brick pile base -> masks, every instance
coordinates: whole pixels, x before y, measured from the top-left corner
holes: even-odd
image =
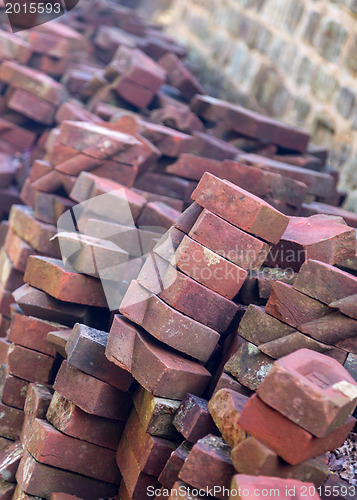
[[[356,424],[354,413],[357,402],[357,296],[356,215],[340,209],[345,195],[337,191],[338,173],[328,165],[326,150],[309,144],[310,134],[233,104],[208,96],[184,60],[187,52],[158,27],[147,24],[136,12],[120,3],[83,1],[66,16],[65,24],[56,21],[12,36],[4,23],[0,36],[0,314],[0,499],[96,500],[114,498],[122,500],[219,498],[327,499],[331,495],[347,500],[356,496],[356,486],[329,472],[326,453],[342,445]]]

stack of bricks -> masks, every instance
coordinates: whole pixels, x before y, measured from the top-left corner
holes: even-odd
[[[56,380],[55,389],[66,396],[66,375],[71,369],[77,376],[75,388],[80,394],[90,396],[88,412],[100,416],[107,411],[106,417],[118,420],[125,418],[130,408],[130,393],[131,377],[124,373],[120,381],[112,381],[115,387],[87,375],[73,366],[77,365],[84,370],[94,371],[101,379],[121,376],[121,371],[105,360],[104,345],[99,344],[103,362],[97,374],[97,364],[81,352],[88,338],[90,345],[96,343],[104,333],[82,325],[69,329],[78,321],[92,325],[99,324],[108,329],[108,318],[107,305],[100,281],[94,278],[67,271],[60,260],[33,255],[28,258],[23,285],[14,292],[16,302],[6,340],[2,341],[3,349],[1,386],[3,419],[0,433],[12,439],[19,439],[20,435],[24,453],[17,476],[18,488],[48,499],[54,487],[64,491],[77,493],[87,498],[97,499],[101,492],[109,496],[115,493],[120,476],[115,463],[115,452],[96,446],[79,445],[78,439],[66,439],[48,423],[44,422],[46,411],[38,412],[26,408],[34,398],[30,383],[38,383],[51,388],[64,356],[63,347],[67,341],[71,348],[68,355],[70,365],[63,364]],[[106,471],[95,473],[94,458],[100,451]],[[57,393],[51,419],[61,418],[61,410],[55,410],[61,397]],[[76,464],[73,453],[85,453],[84,463]],[[63,399],[66,417],[69,403]],[[71,372],[69,376],[71,384],[75,375]],[[58,451],[57,459],[51,446]],[[100,358],[94,350],[91,356]],[[85,465],[90,458],[93,465]],[[99,395],[94,398],[95,387]],[[79,390],[81,379],[84,386]],[[97,434],[91,429],[87,433]],[[98,422],[91,423],[97,428]],[[114,429],[111,422],[110,433]],[[61,469],[70,470],[66,474]],[[122,390],[116,389],[119,383]],[[71,472],[83,474],[86,478],[79,475]],[[73,465],[68,464],[71,457]],[[49,468],[41,464],[54,466]],[[101,391],[104,395],[101,402]],[[49,399],[48,391],[45,399]]]
[[[357,400],[357,386],[355,381],[337,361],[307,349],[302,349],[277,361],[254,395],[246,402],[237,421],[236,436],[241,431],[241,436],[232,443],[232,461],[237,472],[245,474],[300,478],[310,477],[317,487],[324,482],[328,473],[323,454],[329,449],[340,447],[356,422],[352,416]],[[214,419],[222,421],[222,416],[219,412],[221,404],[231,398],[236,409],[239,397],[235,394],[223,394],[221,390],[210,402],[210,408]],[[232,404],[227,402],[226,411],[228,407],[232,410]],[[221,426],[229,427],[226,422]]]
[[[273,283],[278,279],[288,284],[293,284],[302,265],[309,259],[315,259],[328,264],[351,267],[355,267],[356,245],[356,234],[354,229],[350,228],[340,216],[318,215],[307,217],[290,217],[289,224],[278,244],[273,246],[260,272],[252,272],[247,279],[238,298],[244,304],[265,305],[270,296]]]
[[[281,489],[307,487],[309,500],[318,500],[310,486],[333,485],[336,477],[328,481],[324,452],[341,444],[356,421],[349,417],[355,406],[356,350],[355,343],[356,277],[337,268],[356,258],[356,234],[340,217],[304,216],[324,205],[354,226],[354,215],[342,212],[338,206],[344,197],[336,190],[338,175],[326,165],[326,151],[310,147],[308,134],[245,109],[204,95],[205,91],[181,59],[186,52],[155,27],[147,26],[137,13],[121,5],[85,1],[68,16],[68,27],[55,22],[15,36],[0,31],[1,121],[0,150],[7,155],[31,149],[31,173],[5,156],[1,172],[1,187],[22,186],[21,199],[27,206],[14,205],[8,224],[1,224],[0,285],[1,341],[0,498],[71,500],[115,497],[124,500],[166,497],[182,486],[181,498],[197,498],[190,490],[208,488],[207,498],[228,498],[235,488],[274,485]],[[301,384],[310,389],[302,403],[308,416],[293,405]],[[89,56],[84,38],[94,42],[94,52]],[[69,49],[74,60],[65,68]],[[70,93],[83,101],[68,100]]]
[[[43,160],[38,160],[33,164],[29,178],[25,182],[22,192],[22,199],[29,205],[33,205],[37,193],[41,192],[58,194],[63,192],[69,195],[78,177],[82,171],[91,172],[91,174],[118,182],[126,186],[132,186],[140,168],[152,153],[149,146],[142,143],[134,137],[119,132],[105,124],[103,125],[89,122],[63,121],[59,128],[58,135]]]
[[[349,302],[354,305],[357,283],[356,277],[324,262],[310,259],[303,264],[292,285],[279,281],[273,282],[271,293],[265,308],[250,303],[237,329],[240,345],[233,357],[228,362],[225,368],[242,384],[255,391],[271,368],[273,361],[303,348],[323,353],[345,366],[352,376],[356,376],[356,342],[357,326],[352,312],[343,308],[343,303]]]
[[[26,416],[21,438],[24,449],[24,455],[19,465],[17,475],[18,487],[30,495],[42,498],[49,498],[54,490],[76,495],[81,498],[96,500],[101,497],[113,497],[119,489],[120,475],[115,458],[116,452],[126,419],[131,409],[131,390],[133,382],[131,375],[107,360],[104,354],[108,333],[77,323],[70,332],[63,354],[67,358],[61,365],[53,386],[54,393],[47,402],[46,408],[40,414],[33,411]],[[55,338],[57,332],[53,332],[48,336]],[[25,405],[25,412],[29,397]]]
[[[21,32],[17,35],[20,39],[28,43],[32,53],[27,65],[55,79],[60,79],[67,69],[70,63],[88,50],[87,42],[81,34],[62,23],[55,22],[43,24],[30,31],[26,30]]]
[[[259,269],[270,249],[270,244],[279,240],[288,223],[288,218],[266,203],[232,184],[206,173],[191,197],[196,201],[181,216],[146,261],[136,281],[132,282],[121,304],[120,311],[127,319],[122,316],[116,316],[110,332],[106,352],[108,359],[129,371],[144,389],[155,397],[170,400],[182,400],[188,392],[196,404],[209,382],[211,375],[207,369],[224,339],[224,334],[238,311],[232,300],[237,294],[251,267]],[[153,462],[154,468],[142,460],[143,454],[133,436],[134,430],[140,428],[140,412],[146,415],[144,410],[136,407],[124,432],[118,451],[117,460],[123,479],[122,486],[132,499],[142,498],[144,489],[158,486],[157,477],[161,474],[166,455],[173,445],[169,440],[156,443],[147,431],[147,439],[163,449],[160,463]],[[165,405],[172,408],[172,402],[166,401]],[[207,429],[202,426],[198,432],[203,432]],[[173,425],[180,426],[178,420]],[[131,470],[137,471],[134,477]]]
[[[248,398],[236,391],[227,388],[221,389],[214,394],[208,404],[209,413],[224,439],[221,445],[220,463],[225,459],[225,469],[227,473],[227,483],[233,467],[240,475],[233,477],[232,490],[242,475],[271,477],[310,481],[320,493],[322,485],[340,487],[328,470],[325,453],[328,449],[340,446],[354,425],[356,420],[350,416],[356,406],[357,388],[356,382],[339,363],[321,354],[306,349],[302,349],[275,362],[269,374],[260,386],[256,394]],[[204,480],[198,468],[194,469],[195,462],[189,459],[194,450],[204,456],[206,468],[213,463],[215,453],[218,462],[218,449],[203,448],[210,440],[206,437],[197,442],[186,459],[179,475],[183,480],[190,470],[201,488]],[[259,485],[259,478],[255,477],[252,484]],[[292,394],[291,398],[287,398],[285,394]],[[212,443],[214,436],[209,436]],[[213,466],[210,472],[214,474]]]
[[[22,117],[22,126],[29,127],[28,120],[35,122],[32,127],[36,132],[36,123],[38,131],[41,131],[40,126],[50,126],[54,124],[56,110],[68,97],[66,90],[62,85],[50,77],[39,71],[22,65],[17,62],[11,61],[4,61],[0,68],[0,81],[3,86],[3,104],[5,107],[5,117],[7,112],[18,114]],[[33,143],[36,137],[34,131],[31,138],[26,136],[27,142],[20,145],[25,149],[29,148]],[[3,140],[7,140],[5,133]]]
[[[12,292],[23,284],[23,278],[29,256],[39,254],[55,257],[60,257],[59,250],[53,246],[49,240],[56,234],[56,227],[52,225],[42,222],[36,218],[31,207],[27,207],[19,205],[12,205],[8,224],[3,226],[2,244],[1,253],[1,275],[0,292],[1,336],[5,336],[11,320],[13,299]]]

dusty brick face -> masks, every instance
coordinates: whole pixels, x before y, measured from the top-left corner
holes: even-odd
[[[196,67],[207,93],[223,98],[230,99],[253,110],[262,111],[312,132],[314,143],[331,147],[336,154],[332,156],[332,164],[342,170],[341,188],[349,190],[357,190],[357,176],[351,167],[357,148],[356,104],[354,96],[357,91],[356,75],[357,71],[357,0],[295,0],[288,2],[281,0],[211,0],[206,2],[194,0],[169,0],[165,5],[164,11],[168,34],[173,32],[189,47],[189,58]],[[342,157],[339,152],[344,145],[349,145],[348,153]]]

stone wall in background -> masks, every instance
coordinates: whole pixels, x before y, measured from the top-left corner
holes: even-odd
[[[342,170],[341,188],[353,191],[346,204],[357,212],[357,0],[148,0],[146,4],[156,7],[156,19],[164,23],[168,32],[190,48],[190,60],[195,65],[208,92],[284,120],[310,130],[313,135],[314,142],[332,148],[331,164]]]

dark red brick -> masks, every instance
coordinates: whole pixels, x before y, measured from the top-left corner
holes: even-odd
[[[124,426],[122,422],[84,412],[78,407],[66,398],[55,392],[50,403],[46,416],[48,421],[57,429],[65,434],[74,438],[108,448],[113,450],[117,450]]]
[[[7,338],[9,342],[15,343],[27,348],[35,350],[51,356],[55,356],[56,352],[54,348],[47,343],[47,336],[49,332],[60,330],[64,330],[64,326],[56,323],[47,322],[34,317],[24,315],[24,314],[15,313],[12,318]]]
[[[120,420],[125,419],[129,413],[131,405],[131,398],[129,394],[122,392],[106,383],[82,372],[73,367],[64,361],[61,366],[53,386],[56,391],[79,407],[84,411],[88,413],[104,417]]]
[[[187,441],[185,441],[171,453],[170,457],[167,462],[159,477],[159,482],[167,488],[172,489],[174,485],[174,483],[178,480],[180,471],[192,448],[192,444]]]
[[[271,247],[264,242],[244,232],[225,221],[208,210],[204,209],[189,232],[189,236],[206,247],[244,269],[253,270],[259,269],[265,260],[268,253]]]
[[[285,284],[281,282],[274,282],[272,289],[272,293],[265,308],[265,312],[295,328],[306,323],[319,319],[333,312],[329,307],[316,300],[311,298],[296,290],[290,285]]]
[[[7,361],[8,369],[11,374],[30,382],[37,382],[45,384],[51,383],[55,374],[56,366],[54,357],[14,344],[12,344],[9,348]]]
[[[37,383],[30,383],[27,392],[26,399],[24,407],[25,414],[33,418],[45,419],[47,411],[52,399],[52,390],[47,386],[42,385]]]
[[[125,438],[128,442],[139,466],[140,470],[144,473],[157,477],[159,476],[171,454],[176,449],[177,444],[171,441],[159,437],[153,436],[146,432],[140,421],[137,413],[135,409],[133,409],[126,424],[124,432]]]
[[[173,423],[177,430],[184,436],[187,441],[194,443],[208,434],[217,434],[217,429],[208,410],[208,403],[206,400],[190,394],[187,394],[181,403],[174,417]]]
[[[196,443],[189,454],[188,458],[185,461],[179,474],[179,478],[195,488],[202,489],[216,487],[215,494],[220,499],[228,498],[230,482],[231,478],[234,473],[234,468],[231,461],[230,454],[230,449],[223,439],[212,435],[208,435]]]
[[[152,253],[146,260],[137,278],[138,283],[153,293],[157,294],[162,300],[172,307],[197,321],[221,333],[226,331],[237,311],[237,306],[231,301],[197,282],[173,267],[170,263],[163,259],[157,253]]]
[[[118,484],[120,480],[120,474],[116,464],[114,451],[86,442],[81,441],[65,435],[58,431],[49,423],[44,420],[35,418],[24,437],[24,444],[27,450],[38,462],[81,474],[85,476],[115,484]]]
[[[54,490],[72,494],[91,500],[97,500],[101,497],[113,497],[117,491],[117,486],[90,478],[77,474],[38,463],[29,453],[25,453],[20,463],[16,478],[21,488],[29,494],[45,498],[49,498]]]

